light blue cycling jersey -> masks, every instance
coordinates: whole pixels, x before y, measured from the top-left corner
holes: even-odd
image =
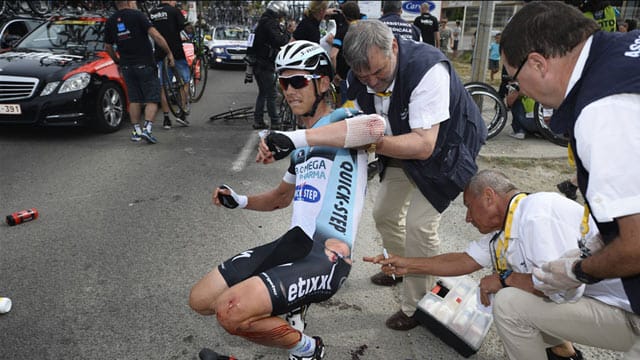
[[[329,238],[335,238],[344,241],[352,251],[364,204],[367,178],[367,164],[368,156],[366,150],[345,149],[323,146],[314,146],[297,149],[291,154],[291,163],[283,179],[285,182],[297,185],[293,201],[293,211],[291,227],[300,226],[312,240],[323,242]],[[343,109],[337,109],[332,114],[322,117],[313,127],[318,127],[326,125],[338,118],[343,119],[341,115],[349,112]]]

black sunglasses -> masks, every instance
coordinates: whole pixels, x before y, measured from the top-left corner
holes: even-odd
[[[278,79],[280,86],[285,90],[287,90],[290,84],[294,89],[301,89],[305,87],[309,84],[311,80],[319,79],[323,76],[312,74],[307,74],[303,75],[296,75],[285,77],[280,76]]]
[[[507,86],[507,88],[509,92],[518,91],[520,90],[519,86],[519,82],[517,81],[517,77],[525,64],[528,60],[528,56],[532,53],[528,53],[520,64],[513,76],[514,77],[510,77],[508,81],[510,82]]]

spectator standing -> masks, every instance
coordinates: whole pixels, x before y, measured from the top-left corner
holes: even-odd
[[[448,21],[446,18],[442,18],[440,22],[440,32],[439,30],[440,38],[440,50],[446,55],[448,54],[449,50],[452,45],[452,31],[447,26]]]
[[[462,32],[461,23],[458,19],[455,23],[456,25],[452,31],[453,44],[452,48],[453,52],[453,57],[457,59],[458,53],[459,44]]]
[[[628,32],[637,29],[637,21],[634,19],[629,18],[631,19],[626,19],[621,23],[619,24],[618,29],[621,32]]]
[[[440,40],[438,19],[430,13],[429,4],[426,2],[422,3],[420,7],[421,15],[415,18],[414,24],[421,32],[422,41],[438,48],[440,47]]]
[[[618,30],[617,23],[618,12],[616,8],[610,4],[610,1],[606,0],[571,0],[570,3],[579,8],[585,16],[596,21],[603,31],[614,32]]]
[[[182,45],[181,34],[185,26],[186,21],[180,10],[176,6],[177,1],[165,1],[163,0],[158,7],[153,8],[150,12],[149,16],[154,25],[166,40],[175,59],[175,69],[184,82],[184,86],[180,90],[181,92],[182,108],[186,110],[176,118],[177,122],[184,126],[188,126],[189,122],[187,119],[189,103],[189,89],[190,71]],[[163,129],[171,129],[171,121],[169,117],[169,105],[163,88],[161,88],[161,105],[163,113]],[[162,72],[163,60],[166,54],[161,48],[156,48],[155,55],[161,84],[168,80]],[[169,74],[170,77],[174,74]]]
[[[543,342],[542,333],[551,333],[568,340],[578,340],[581,344],[624,351],[624,359],[640,359],[640,236],[640,184],[637,180],[640,176],[640,142],[637,137],[640,132],[640,54],[635,47],[639,33],[614,34],[602,31],[596,22],[583,16],[576,8],[555,0],[527,3],[511,20],[502,32],[501,50],[503,62],[522,92],[555,109],[550,126],[555,133],[568,133],[577,169],[578,185],[586,203],[583,220],[575,225],[579,230],[589,217],[593,218],[600,233],[597,239],[583,233],[580,238],[581,251],[566,253],[534,270],[534,274],[542,283],[535,287],[545,292],[574,289],[585,284],[595,284],[604,279],[621,278],[625,295],[630,305],[617,304],[613,306],[591,301],[579,301],[574,304],[547,304],[534,297],[523,294],[511,301],[527,307],[527,312],[516,312],[509,320],[496,323],[499,332],[509,333],[508,341],[503,340],[510,357],[514,359],[526,358]],[[534,316],[530,309],[537,309],[553,316]],[[602,326],[602,318],[617,327]],[[606,294],[612,296],[618,293],[611,288]]]
[[[382,6],[382,16],[378,19],[391,28],[394,35],[403,37],[403,38],[416,41],[420,41],[420,31],[416,26],[405,20],[401,17],[402,11],[402,1],[383,1]]]
[[[334,82],[338,87],[341,97],[341,104],[346,101],[347,85],[346,79],[350,68],[347,62],[345,61],[343,51],[343,43],[350,26],[355,23],[361,18],[360,9],[356,1],[346,1],[341,6],[341,10],[342,20],[337,21],[338,25],[336,34],[333,40],[330,56],[336,70],[336,75],[334,79]]]
[[[493,84],[495,74],[497,74],[500,68],[500,38],[501,34],[497,33],[494,38],[489,47],[489,62],[488,67],[490,71],[490,80]]]
[[[193,26],[190,22],[186,22],[184,26],[184,28],[180,33],[180,37],[182,42],[192,42],[194,38],[195,34],[194,31]]]
[[[292,40],[307,40],[319,44],[321,36],[320,29],[320,22],[324,19],[328,6],[328,1],[311,0],[309,3],[307,8],[305,9],[303,18],[295,29],[292,35]]]
[[[152,127],[160,100],[160,85],[157,75],[157,69],[154,59],[153,48],[149,38],[150,36],[160,48],[164,49],[167,54],[169,64],[174,65],[174,58],[166,41],[145,15],[141,12],[132,8],[129,1],[115,1],[117,10],[107,21],[105,25],[105,49],[113,60],[117,64],[127,86],[127,93],[129,101],[129,115],[134,128],[131,135],[131,140],[137,142],[144,138],[148,143],[155,144],[157,140],[152,132]],[[141,129],[139,122],[142,114],[142,104],[144,104],[144,125]],[[118,49],[118,55],[114,49],[114,43]]]
[[[248,50],[248,54],[251,58],[253,73],[258,86],[258,94],[255,105],[253,129],[264,129],[267,127],[264,121],[264,108],[266,103],[267,111],[269,115],[271,128],[279,128],[281,124],[281,119],[276,106],[276,77],[274,61],[277,54],[281,46],[285,45],[290,39],[290,35],[284,27],[280,26],[280,20],[287,17],[288,11],[288,6],[286,1],[269,1],[266,11],[262,15],[255,30],[255,34],[252,46]]]
[[[363,150],[323,147],[303,147],[290,156],[290,165],[279,185],[271,191],[250,196],[238,195],[227,186],[216,188],[212,199],[217,206],[265,211],[272,211],[286,207],[293,203],[292,226],[282,237],[272,242],[241,253],[227,260],[203,277],[192,289],[189,303],[192,308],[202,315],[216,315],[219,324],[230,333],[262,345],[289,349],[289,360],[319,360],[323,358],[324,346],[321,337],[303,334],[306,325],[304,317],[310,304],[324,301],[332,297],[347,279],[352,265],[351,255],[364,202],[367,177],[367,152]],[[330,87],[333,70],[328,55],[318,44],[305,41],[295,41],[286,45],[277,56],[276,65],[284,95],[294,114],[299,115],[307,128],[317,128],[345,118],[350,113],[346,108],[333,111],[326,98]],[[340,211],[339,225],[333,215]],[[318,176],[308,176],[311,167]],[[380,118],[381,132],[385,122]],[[286,320],[277,316],[286,314]],[[259,155],[256,161],[263,162]]]
[[[612,296],[602,295],[610,288],[621,288],[620,279],[612,279],[604,283],[582,286],[574,291],[560,291],[547,296],[533,287],[537,280],[531,274],[533,269],[560,256],[567,251],[578,251],[576,240],[580,235],[580,230],[574,224],[581,221],[583,210],[580,205],[557,194],[545,192],[530,194],[522,192],[503,174],[494,170],[482,170],[473,177],[465,189],[463,197],[467,210],[466,221],[476,227],[485,236],[471,243],[464,252],[449,253],[427,258],[409,258],[390,255],[388,260],[382,255],[364,258],[364,260],[380,264],[384,273],[397,275],[414,274],[428,274],[440,276],[457,276],[469,274],[484,268],[493,269],[492,274],[482,277],[479,285],[480,299],[483,305],[493,305],[494,321],[498,323],[515,320],[512,314],[514,308],[522,312],[529,312],[531,317],[549,317],[549,312],[537,311],[516,300],[521,293],[532,295],[543,303],[552,301],[560,303],[570,302],[584,293],[582,301],[608,303],[629,303],[619,293]],[[544,344],[519,359],[582,360],[582,354],[567,341],[547,333]],[[602,326],[618,327],[607,319],[603,319]],[[590,235],[597,236],[594,222],[590,220],[591,230]],[[499,337],[508,339],[509,334],[501,332]],[[574,305],[566,304],[569,309]]]

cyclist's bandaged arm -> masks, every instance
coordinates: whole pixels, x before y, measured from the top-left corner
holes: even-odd
[[[344,148],[350,148],[362,146],[378,142],[383,136],[385,131],[386,123],[382,116],[375,114],[360,115],[317,128],[302,130],[297,130],[293,132],[281,133],[290,138],[296,148],[307,146],[330,146]]]

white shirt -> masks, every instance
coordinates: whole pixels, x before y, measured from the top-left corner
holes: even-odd
[[[534,267],[539,267],[544,263],[557,259],[566,251],[579,248],[577,242],[581,235],[580,229],[583,213],[583,207],[578,203],[568,199],[557,193],[542,192],[529,195],[520,201],[513,215],[511,229],[511,236],[506,253],[506,261],[513,271],[521,273],[532,273]],[[631,309],[620,279],[611,279],[595,284],[586,286],[584,295],[595,298],[605,303],[631,311]],[[483,267],[493,268],[496,254],[495,247],[489,243],[495,231],[470,244],[465,252]],[[595,236],[598,228],[590,217],[590,231],[587,237]],[[534,284],[538,282],[532,275]]]
[[[449,108],[450,100],[449,92],[450,86],[450,75],[446,65],[440,62],[427,71],[421,80],[411,93],[409,104],[409,124],[411,129],[421,128],[422,129],[430,129],[433,125],[438,124],[450,118]],[[374,96],[374,104],[376,109],[376,113],[382,115],[386,119],[388,125],[388,110],[391,97]],[[389,124],[384,134],[389,135],[393,135]],[[387,90],[393,91],[395,84],[395,79]],[[373,89],[367,87],[368,93],[376,93]],[[360,109],[356,101],[355,103],[356,108]]]
[[[589,202],[592,215],[601,222],[608,222],[618,217],[640,213],[640,120],[640,94],[619,94],[606,97],[587,105],[579,115],[574,128],[577,146],[576,150],[584,166],[590,174],[586,197]],[[565,96],[569,93],[581,76],[588,56],[592,41],[590,36],[583,48],[571,76]]]

